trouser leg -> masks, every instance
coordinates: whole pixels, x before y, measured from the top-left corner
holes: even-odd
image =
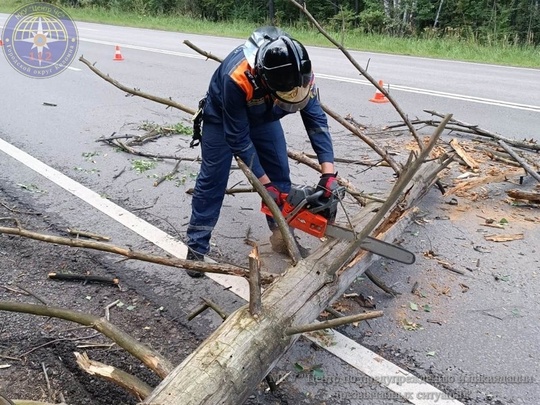
[[[232,157],[230,150],[224,139],[223,127],[218,124],[205,123],[203,127],[201,144],[202,164],[196,182],[192,199],[192,212],[190,222],[187,229],[187,244],[189,248],[200,254],[206,254],[209,250],[209,246],[211,234],[218,220],[224,197],[229,175]]]
[[[251,139],[257,151],[261,165],[272,182],[283,192],[288,193],[291,187],[290,172],[287,153],[287,147],[282,126],[279,121],[272,122],[257,126],[251,128]],[[277,226],[271,217],[267,217],[267,221],[270,229],[274,230]]]

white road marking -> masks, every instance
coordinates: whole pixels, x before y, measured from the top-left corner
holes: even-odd
[[[396,393],[415,405],[425,405],[435,403],[445,405],[464,405],[459,401],[449,398],[441,391],[388,361],[352,340],[337,332],[332,331],[332,345],[328,345],[328,340],[315,333],[304,336],[368,376],[376,380],[383,386]],[[108,200],[91,190],[0,138],[0,150],[64,189],[75,196],[169,253],[179,258],[185,258],[188,248],[182,243],[158,228]],[[207,275],[221,285],[227,287],[233,286],[230,290],[245,300],[249,300],[249,288],[246,280],[238,277],[211,274]]]
[[[540,112],[540,106],[531,105],[511,102],[465,95],[425,89],[398,85],[392,85],[385,83],[386,87],[391,91],[393,90],[431,96],[477,103],[527,111]],[[99,40],[79,38],[79,41],[114,46],[118,45],[125,48],[163,54],[190,58],[207,60],[207,58],[201,55],[160,49],[127,44],[122,44]],[[317,78],[356,84],[373,86],[365,79],[360,79],[316,73]]]
[[[166,50],[157,48],[153,48],[135,45],[119,43],[115,43],[107,41],[98,40],[92,39],[87,39],[79,38],[79,42],[86,42],[98,44],[102,45],[119,46],[122,48],[131,49],[149,52],[170,55],[190,58],[201,59],[205,60],[207,58],[199,54],[194,53],[192,54],[181,52]]]
[[[393,90],[397,90],[405,92],[459,100],[502,107],[536,112],[540,112],[540,106],[516,103],[492,99],[457,94],[411,87],[385,83],[385,88],[391,92]],[[331,80],[364,85],[373,86],[370,82],[365,79],[354,79],[338,76],[316,73],[316,78]]]

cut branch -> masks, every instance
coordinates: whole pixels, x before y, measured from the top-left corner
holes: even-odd
[[[530,174],[533,178],[539,182],[540,182],[540,175],[511,148],[502,140],[497,141],[501,147],[517,161],[526,172]]]
[[[530,141],[519,141],[508,138],[479,127],[478,125],[470,124],[456,119],[452,119],[450,123],[464,127],[470,130],[472,133],[497,140],[501,140],[507,143],[516,147],[538,151],[540,151],[540,144]],[[444,115],[436,111],[430,110],[424,110],[425,112],[442,118]]]
[[[343,316],[336,319],[305,325],[288,328],[284,331],[286,335],[291,335],[298,334],[331,328],[365,320],[371,319],[384,316],[382,311],[374,311],[372,312],[359,314],[355,315],[347,316]]]
[[[90,359],[86,353],[82,353],[74,352],[78,366],[84,371],[91,375],[97,376],[118,385],[127,390],[139,400],[144,399],[149,396],[153,389],[153,388],[138,378],[115,367],[96,361]]]
[[[57,318],[73,322],[90,327],[108,337],[121,347],[140,360],[158,375],[162,378],[166,377],[173,368],[172,364],[166,359],[154,350],[147,347],[125,332],[105,319],[89,314],[56,307],[14,302],[0,301],[0,311],[16,312]]]
[[[529,192],[512,189],[512,190],[505,191],[509,197],[516,199],[527,200],[533,203],[540,203],[540,193],[536,192]]]
[[[82,56],[78,59],[87,66],[91,70],[100,77],[111,84],[119,89],[128,93],[129,94],[148,99],[155,102],[171,107],[178,109],[192,115],[195,114],[195,110],[182,104],[176,102],[169,98],[158,97],[141,91],[135,88],[130,88],[120,83],[116,80],[105,74],[98,69],[90,62]]]
[[[19,228],[0,227],[0,233],[16,235],[46,242],[74,247],[85,248],[103,251],[124,256],[130,259],[134,259],[177,268],[188,269],[198,271],[232,275],[236,276],[249,277],[249,270],[244,268],[226,264],[215,264],[203,262],[178,259],[148,254],[128,248],[124,248],[113,245],[107,243],[66,238],[33,232],[25,229]],[[260,275],[263,283],[269,283],[275,278],[272,274],[265,273]]]

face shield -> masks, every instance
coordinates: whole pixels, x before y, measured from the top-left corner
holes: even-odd
[[[297,86],[289,91],[275,91],[274,93],[276,105],[287,112],[293,113],[303,109],[309,102],[311,93],[315,94],[313,75],[309,74],[309,80],[307,76],[303,79],[302,86]]]

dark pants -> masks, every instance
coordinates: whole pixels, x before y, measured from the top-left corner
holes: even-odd
[[[206,254],[209,250],[209,243],[212,232],[218,220],[228,182],[232,158],[232,152],[225,141],[223,128],[221,124],[203,123],[201,147],[202,151],[202,164],[197,178],[192,200],[192,213],[187,232],[187,244],[189,248],[200,254]],[[289,193],[291,185],[286,144],[282,127],[279,120],[250,128],[250,135],[259,157],[261,164],[271,181],[283,192]]]

